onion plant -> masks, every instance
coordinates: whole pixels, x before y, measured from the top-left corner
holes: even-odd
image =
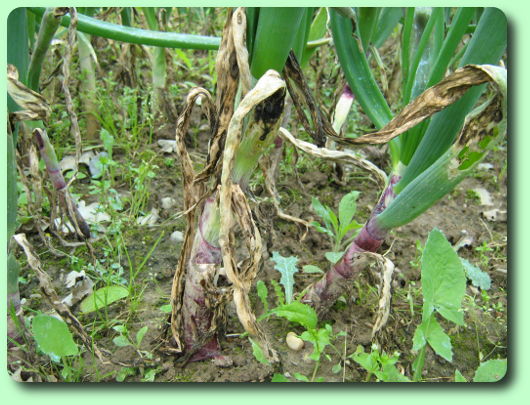
[[[151,61],[152,71],[152,82],[153,90],[151,104],[152,112],[155,114],[159,114],[165,106],[164,99],[164,92],[166,85],[167,73],[165,48],[161,47],[155,47],[147,49]],[[148,26],[151,30],[158,31],[160,28],[157,16],[157,9],[150,7],[143,7],[142,10],[144,13]]]
[[[17,176],[16,155],[15,151],[18,134],[18,123],[7,134],[7,154],[6,158],[7,170],[7,251],[7,290],[8,336],[14,338],[16,335],[14,324],[10,319],[10,314],[13,313],[17,314],[20,308],[20,300],[18,283],[19,267],[18,263],[11,250],[9,245],[17,228]],[[26,82],[29,62],[29,47],[28,34],[26,29],[27,25],[27,17],[24,9],[18,8],[13,11],[8,17],[7,26],[7,40],[9,44],[7,55],[7,62],[17,68],[20,79]],[[8,101],[7,106],[10,113],[17,111],[21,108],[8,95]]]
[[[243,15],[240,9],[236,10],[234,17],[230,17],[223,33],[223,40],[217,60],[218,83],[216,91],[215,126],[209,154],[209,166],[213,165],[220,156],[219,139],[225,144],[224,151],[221,189],[227,190],[225,183],[229,182],[244,191],[261,156],[272,145],[281,122],[286,92],[284,81],[277,79],[271,69],[281,71],[291,49],[296,48],[299,55],[304,51],[313,11],[302,8],[264,8],[247,10],[247,48],[242,40],[244,32],[236,32]],[[218,268],[223,262],[227,277],[234,286],[234,298],[240,320],[250,333],[259,337],[260,333],[248,307],[248,298],[235,273],[235,269],[229,266],[231,260],[228,251],[232,243],[227,241],[227,220],[230,209],[226,207],[226,194],[218,194],[216,185],[208,187],[213,190],[200,205],[200,212],[195,230],[195,214],[189,214],[186,236],[175,278],[172,296],[173,305],[172,324],[175,340],[192,360],[200,360],[212,357],[222,362],[226,360],[220,353],[216,331],[212,332],[212,325],[216,324],[219,302],[213,303],[207,299],[208,293],[206,288],[213,266]],[[184,175],[186,193],[197,195],[201,191],[191,189],[202,176]],[[185,154],[180,151],[184,174],[191,170]],[[184,127],[190,110],[185,109],[178,123]],[[240,141],[230,135],[240,130],[244,133]],[[182,128],[177,128],[177,142],[182,142]],[[239,82],[242,97],[240,105],[236,94]],[[266,98],[259,98],[262,92],[270,92]],[[253,253],[261,255],[260,249],[256,248]],[[222,212],[219,206],[225,204]],[[252,103],[256,96],[259,101]],[[185,178],[196,177],[192,181]],[[253,82],[256,86],[250,91]]]
[[[506,19],[500,10],[493,8],[484,9],[470,40],[464,43],[463,38],[476,9],[458,8],[447,26],[443,8],[425,10],[407,9],[403,18],[402,35],[403,105],[422,93],[415,102],[421,104],[426,98],[435,96],[427,88],[439,82],[439,89],[455,77],[471,70],[486,72],[484,78],[466,85],[460,99],[424,122],[414,121],[416,125],[398,137],[385,137],[386,129],[390,128],[413,108],[414,102],[390,123],[393,114],[377,84],[362,47],[369,40],[362,37],[373,34],[362,21],[365,16],[363,12],[356,12],[357,22],[355,31],[351,20],[334,10],[330,11],[331,28],[338,57],[349,85],[360,105],[377,129],[389,125],[369,139],[365,138],[368,143],[382,143],[389,140],[392,165],[385,188],[369,219],[345,252],[343,258],[327,272],[321,280],[314,284],[304,298],[325,312],[342,291],[345,281],[354,277],[363,267],[362,252],[376,252],[390,230],[408,223],[424,212],[450,191],[466,176],[472,173],[474,167],[503,136],[506,130],[506,70],[491,65],[498,64],[506,49]],[[492,96],[488,94],[485,102],[473,110],[484,91],[486,81],[494,82],[493,88],[502,96],[502,102],[494,101]],[[442,80],[446,72],[454,64],[459,68],[447,81]],[[466,46],[462,57],[455,61],[458,46]],[[353,143],[362,143],[363,139],[356,139]],[[374,18],[372,9],[367,18]],[[416,31],[419,38],[412,39]],[[429,117],[432,112],[423,116]],[[468,65],[484,65],[475,67]]]

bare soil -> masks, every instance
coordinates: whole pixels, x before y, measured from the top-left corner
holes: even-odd
[[[464,180],[451,195],[447,196],[415,221],[391,233],[380,250],[396,264],[390,320],[375,341],[371,341],[371,331],[378,300],[376,269],[367,269],[349,288],[342,301],[336,304],[321,322],[331,324],[335,333],[346,331],[346,337],[337,338],[334,344],[338,351],[327,350],[330,360],[324,358],[316,374],[327,382],[357,382],[366,379],[366,372],[352,360],[340,361],[361,345],[368,351],[373,343],[377,343],[381,350],[401,353],[398,368],[410,377],[414,355],[411,351],[413,334],[421,318],[420,270],[416,242],[424,244],[429,233],[435,226],[443,231],[451,243],[455,244],[465,235],[473,240],[458,253],[478,265],[492,277],[492,287],[485,298],[476,287],[468,285],[464,328],[444,325],[452,338],[455,358],[451,364],[428,350],[424,376],[430,381],[451,381],[457,368],[467,378],[471,378],[481,358],[507,357],[507,220],[490,221],[481,214],[486,209],[469,190],[479,187],[488,189],[495,208],[507,211],[506,176],[498,180],[506,158],[506,150],[500,149],[488,158],[493,167],[482,169],[477,177]],[[126,301],[109,306],[108,318],[126,320],[132,336],[145,325],[150,328],[142,344],[142,350],[153,353],[155,358],[151,364],[157,371],[154,381],[175,382],[268,382],[274,373],[293,376],[297,372],[311,377],[315,364],[308,357],[312,350],[310,343],[297,353],[287,348],[285,338],[288,331],[303,332],[300,328],[281,319],[272,318],[262,321],[280,358],[280,362],[273,366],[261,364],[254,358],[249,340],[239,336],[244,331],[237,318],[234,308],[230,307],[226,335],[222,342],[223,353],[233,359],[230,367],[219,367],[211,361],[182,364],[177,357],[158,351],[162,344],[161,335],[168,323],[168,315],[159,308],[168,303],[174,269],[178,260],[181,244],[172,242],[169,237],[174,230],[184,231],[185,224],[182,218],[175,220],[173,214],[182,209],[182,196],[177,157],[175,167],[165,167],[162,161],[165,157],[155,143],[150,147],[160,155],[159,171],[151,186],[150,207],[159,207],[162,216],[155,227],[131,227],[126,234],[127,248],[133,259],[139,261],[146,255],[163,231],[164,235],[138,278],[142,293],[134,309]],[[336,208],[343,195],[354,189],[360,191],[357,221],[364,222],[377,199],[379,191],[373,182],[356,169],[347,168],[342,183],[337,181],[329,164],[302,156],[297,174],[287,167],[282,167],[277,182],[284,212],[307,219],[315,216],[310,207],[311,195]],[[251,186],[252,202],[264,241],[263,264],[258,278],[267,281],[280,279],[269,258],[275,250],[284,256],[297,255],[300,265],[313,264],[326,268],[325,252],[331,249],[325,235],[278,218],[259,181]],[[118,348],[111,342],[117,333],[110,328],[94,330],[98,315],[80,315],[76,306],[72,311],[78,315],[99,346],[112,352],[112,359],[130,364],[138,359],[138,353],[131,347]],[[50,367],[49,359],[43,354],[29,354],[14,346],[9,352],[10,371],[14,372],[25,363],[40,364],[39,370],[51,370],[48,376],[26,370],[21,373],[21,380],[54,380],[57,368]],[[67,295],[61,278],[70,271],[68,262],[54,258],[34,234],[32,239],[46,270],[50,275],[60,296]],[[21,272],[29,281],[20,287],[26,316],[35,311],[47,312],[51,307],[40,295],[37,282],[25,265]],[[115,381],[115,374],[121,367],[97,362],[91,353],[85,352],[83,359],[85,374],[78,378],[82,381]],[[295,277],[298,292],[319,276],[299,272]],[[161,198],[170,196],[177,200],[177,206],[168,211],[160,207]],[[146,370],[140,367],[125,381],[140,381]],[[254,309],[258,315],[264,311],[253,290]],[[476,250],[484,241],[493,250],[482,253]],[[340,372],[333,374],[332,367],[339,362],[344,366]],[[274,306],[274,294],[269,287],[269,303]],[[127,259],[122,262],[127,279]],[[163,138],[173,138],[162,133]]]

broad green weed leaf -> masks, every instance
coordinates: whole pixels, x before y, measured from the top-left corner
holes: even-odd
[[[145,335],[148,330],[148,326],[144,326],[137,332],[136,337],[136,341],[137,347],[139,347]]]
[[[325,255],[325,258],[333,264],[336,264],[343,256],[345,252],[327,252],[323,255]]]
[[[324,222],[327,228],[331,228],[331,225],[332,221],[330,215],[331,210],[327,207],[322,204],[317,198],[313,197],[312,198],[312,207],[314,211]]]
[[[340,229],[344,228],[350,224],[356,211],[356,201],[359,195],[359,191],[352,191],[344,196],[341,200],[339,204],[339,217]]]
[[[455,370],[455,375],[454,380],[455,382],[464,383],[468,382],[466,378],[463,376],[459,370]]]
[[[92,312],[109,305],[112,303],[128,296],[129,292],[124,286],[109,286],[101,288],[95,291],[81,302],[80,308],[83,313],[88,313]]]
[[[416,328],[413,339],[413,345],[412,350],[417,351],[421,350],[426,344],[427,343],[425,335],[421,324]]]
[[[268,296],[268,292],[267,288],[265,284],[262,280],[258,280],[256,284],[257,293],[264,308],[264,312],[268,312],[268,302],[267,300]]]
[[[166,304],[159,307],[159,310],[164,313],[171,313],[172,311],[172,309],[171,304]]]
[[[340,232],[341,240],[342,240],[350,230],[358,229],[362,228],[363,225],[353,220],[353,221],[343,227],[341,224],[341,234]]]
[[[433,229],[430,233],[422,255],[422,268],[421,272],[422,288],[424,299],[424,319],[428,318],[434,310],[438,311],[443,317],[459,325],[464,325],[463,314],[461,310],[461,304],[465,293],[466,281],[461,260],[456,253],[441,231],[437,229]]]
[[[375,373],[377,377],[381,380],[385,382],[411,382],[410,379],[400,373],[397,369],[394,364],[389,363],[382,365],[382,371]]]
[[[315,310],[310,306],[297,301],[295,301],[288,304],[282,305],[275,308],[270,311],[277,316],[285,318],[292,322],[298,323],[303,326],[307,329],[313,329],[316,327],[318,319]]]
[[[452,347],[450,339],[441,326],[437,321],[434,315],[432,314],[429,320],[423,322],[420,326],[422,329],[427,341],[436,353],[448,361],[452,362]]]
[[[304,265],[302,269],[304,273],[310,274],[317,273],[323,273],[325,272],[318,267],[314,265]]]
[[[324,233],[328,235],[333,238],[334,236],[332,231],[324,227],[319,223],[316,221],[312,221],[311,224],[318,232]]]
[[[322,229],[317,228],[320,232],[324,232],[333,237],[334,233],[332,232],[338,233],[339,229],[339,224],[338,219],[332,209],[327,206],[322,204],[319,200],[312,196],[312,205],[313,209],[318,216],[324,221],[325,227]],[[326,231],[323,230],[326,229]]]
[[[349,356],[351,358],[362,367],[369,372],[373,374],[378,371],[378,364],[377,359],[378,355],[377,352],[367,353],[364,352],[364,348],[360,345],[359,345],[356,350],[353,354]]]
[[[102,128],[100,132],[100,137],[102,141],[105,150],[108,154],[110,158],[112,158],[112,154],[114,143],[114,138],[106,129]]]
[[[507,359],[497,359],[495,360],[489,360],[485,362],[480,364],[475,373],[473,380],[475,382],[495,382],[499,381],[506,375],[507,369]]]
[[[54,317],[46,315],[38,315],[33,318],[31,327],[32,333],[40,349],[45,353],[53,358],[76,355],[78,354],[78,346],[74,341],[71,333],[68,328],[66,323]]]
[[[111,328],[121,334],[126,334],[128,333],[127,328],[123,325],[116,325]]]
[[[285,295],[287,303],[291,302],[293,297],[294,275],[298,270],[296,266],[298,261],[298,258],[294,256],[286,257],[281,256],[278,252],[273,252],[272,259],[275,263],[275,269],[281,273],[281,277],[280,282],[283,286],[285,291]]]
[[[258,344],[254,342],[254,340],[249,337],[249,340],[252,346],[252,352],[255,358],[262,364],[269,365],[267,364],[271,364],[265,356],[261,348]]]
[[[282,374],[276,373],[272,376],[271,382],[289,382],[289,379]]]
[[[310,382],[309,378],[306,376],[298,372],[297,372],[293,374],[293,376],[296,380],[304,382]]]
[[[461,261],[463,265],[467,278],[471,281],[474,286],[479,288],[483,290],[489,290],[491,287],[491,279],[489,275],[478,267],[474,265],[467,260],[461,257]]]
[[[312,330],[303,332],[300,336],[301,340],[307,341],[313,344],[313,353],[309,356],[312,360],[317,361],[321,358],[320,357],[326,346],[330,345],[330,339],[332,330],[330,326],[326,324],[326,327],[319,329],[315,331]]]
[[[333,211],[328,207],[326,207],[328,211],[329,217],[331,221],[331,224],[335,233],[338,234],[339,232],[339,222],[337,217]]]
[[[117,336],[118,337],[113,338],[113,342],[116,346],[121,347],[125,347],[131,345],[131,342],[125,336],[121,335]]]
[[[116,381],[119,382],[123,382],[127,377],[132,376],[136,374],[136,369],[132,367],[122,367],[118,372],[116,376]]]
[[[140,380],[143,382],[152,382],[155,380],[156,374],[157,374],[159,370],[158,368],[153,368],[155,369],[150,369],[146,371],[144,377]]]
[[[340,363],[335,364],[332,368],[332,373],[336,374],[340,372],[342,369],[342,367]]]

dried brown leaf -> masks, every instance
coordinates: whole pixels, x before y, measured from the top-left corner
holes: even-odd
[[[280,136],[291,143],[297,148],[313,156],[334,161],[339,163],[352,164],[369,172],[373,175],[373,180],[382,188],[384,188],[386,183],[386,174],[374,164],[369,161],[358,156],[350,152],[330,149],[318,147],[311,143],[296,138],[286,129],[282,127],[279,131]]]
[[[262,251],[261,237],[259,231],[252,218],[252,214],[245,197],[239,186],[233,184],[231,175],[235,156],[241,140],[244,119],[252,111],[269,102],[283,103],[283,99],[276,96],[281,92],[285,95],[285,84],[276,71],[269,70],[246,95],[235,112],[229,126],[224,149],[219,198],[219,205],[221,214],[219,243],[222,251],[224,268],[228,279],[232,284],[234,289],[233,297],[239,319],[246,331],[257,339],[268,358],[273,361],[277,360],[277,356],[270,344],[264,332],[257,323],[251,307],[248,295],[253,281],[257,273],[261,259]],[[234,250],[235,246],[234,225],[238,224],[242,232],[249,256],[240,266],[236,265]],[[279,126],[281,119],[281,113],[274,117],[275,122],[267,122],[267,131],[271,133]]]
[[[424,120],[430,117],[460,99],[463,95],[470,87],[482,84],[493,80],[490,74],[483,67],[476,65],[468,65],[457,70],[432,87],[430,87],[408,105],[382,129],[378,131],[364,135],[354,139],[343,139],[343,142],[355,144],[362,144],[366,143],[377,144],[387,143],[392,139],[405,132]]]
[[[7,90],[9,94],[22,110],[13,113],[15,119],[20,121],[27,120],[47,120],[51,114],[51,110],[44,97],[38,93],[30,89],[18,80],[19,76],[18,72],[15,66],[9,64],[7,67]]]

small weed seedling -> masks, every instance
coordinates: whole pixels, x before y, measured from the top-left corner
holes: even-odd
[[[313,308],[294,299],[293,289],[294,285],[294,280],[293,276],[298,270],[296,266],[298,258],[293,256],[289,257],[283,257],[277,252],[273,252],[272,259],[275,263],[275,267],[282,275],[280,283],[284,288],[283,292],[277,283],[273,283],[277,298],[278,305],[269,310],[267,286],[260,280],[257,284],[257,293],[263,305],[265,312],[259,319],[260,321],[273,315],[286,319],[299,325],[306,329],[298,336],[303,340],[312,344],[313,350],[309,358],[315,362],[315,366],[311,378],[298,373],[293,374],[298,381],[312,382],[323,382],[322,378],[316,378],[323,354],[328,360],[332,359],[323,352],[329,346],[340,352],[330,343],[335,337],[344,336],[345,333],[333,334],[331,325],[327,324],[322,328],[318,327],[318,317],[316,312]],[[264,364],[268,364],[261,348],[250,338],[254,355],[257,360]],[[278,374],[273,377],[272,382],[287,381],[283,375]],[[303,291],[298,297],[303,297]]]
[[[316,221],[311,223],[318,231],[324,233],[329,236],[332,244],[332,252],[327,252],[325,255],[328,260],[334,264],[342,257],[344,247],[353,240],[355,235],[345,238],[350,231],[362,228],[362,225],[356,222],[353,218],[356,211],[356,201],[359,195],[359,191],[352,191],[344,196],[339,203],[338,215],[335,214],[331,208],[323,204],[315,197],[312,198],[312,207],[315,212],[323,221],[323,225]]]
[[[150,359],[152,358],[152,353],[140,349],[143,339],[148,330],[148,326],[145,326],[138,330],[135,336],[135,340],[131,339],[129,331],[125,325],[117,325],[112,328],[120,334],[113,339],[113,343],[117,346],[121,347],[132,346],[136,351],[140,357]]]
[[[408,378],[399,372],[395,364],[397,363],[400,354],[396,352],[391,355],[384,352],[380,352],[378,346],[373,343],[370,353],[365,353],[363,347],[359,345],[354,353],[348,356],[365,369],[368,373],[365,381],[369,382],[373,374],[379,381],[388,382],[411,382]]]

